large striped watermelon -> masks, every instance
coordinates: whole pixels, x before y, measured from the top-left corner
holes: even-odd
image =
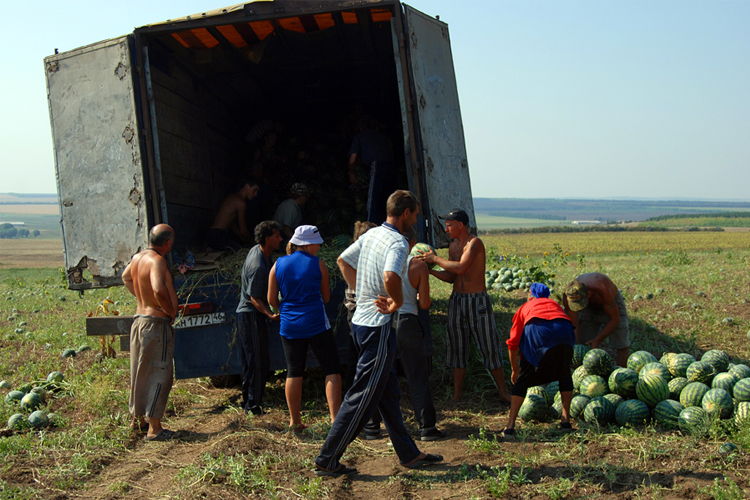
[[[588,374],[598,375],[602,377],[608,377],[612,371],[613,365],[613,361],[610,355],[602,349],[592,349],[584,355],[583,364]]]
[[[660,359],[657,361],[667,367],[669,367],[671,363],[672,360],[676,354],[677,353],[667,352],[669,353],[664,353]]]
[[[714,367],[716,373],[727,371],[729,363],[729,357],[726,352],[722,350],[715,349],[705,352],[701,358],[701,361],[709,363],[710,365]]]
[[[731,417],[734,407],[731,395],[725,389],[711,389],[703,397],[701,406],[707,413],[719,415],[720,418],[725,419]]]
[[[572,398],[570,412],[571,416],[576,419],[580,419],[586,406],[591,399],[587,396],[583,395],[577,395]]]
[[[626,399],[633,398],[636,393],[636,385],[638,381],[638,374],[633,370],[629,368],[617,368],[610,374],[608,382],[609,388],[611,392],[619,395]]]
[[[559,392],[559,381],[554,381],[550,383],[545,387],[546,391],[550,401],[554,401],[554,400],[556,396]]]
[[[619,395],[611,393],[604,395],[603,397],[608,400],[612,403],[615,409],[624,401],[624,398]]]
[[[551,405],[553,401],[548,395],[546,391],[543,387],[539,386],[534,386],[527,389],[527,394],[536,394],[544,398],[545,401],[548,407]]]
[[[582,344],[576,344],[574,347],[574,354],[571,363],[571,368],[573,369],[577,368],[583,364],[583,359],[586,353],[587,353],[592,349],[588,345]]]
[[[622,426],[630,425],[631,426],[635,426],[645,424],[650,417],[651,413],[647,405],[643,402],[637,399],[631,399],[623,402],[615,409],[615,418],[618,424]]]
[[[681,431],[691,434],[695,434],[702,435],[706,434],[711,422],[711,418],[702,407],[694,406],[689,406],[681,411],[678,417],[678,424]]]
[[[641,371],[638,374],[640,379],[646,375],[653,374],[659,376],[668,382],[672,377],[672,376],[668,368],[659,362],[654,362],[652,363],[648,363],[642,367]]]
[[[585,367],[582,365],[575,369],[572,375],[572,379],[575,391],[579,391],[581,382],[583,378],[589,375]]]
[[[734,398],[738,401],[750,401],[750,378],[745,378],[738,381],[735,385],[733,389],[733,394]]]
[[[667,399],[658,403],[654,409],[654,420],[660,425],[666,428],[673,429],[678,427],[678,419],[680,412],[684,409],[683,405],[676,401],[671,399]]]
[[[679,353],[671,358],[668,368],[671,374],[675,377],[685,377],[687,370],[690,365],[696,361],[692,355],[685,353]]]
[[[709,386],[700,382],[691,382],[684,388],[680,394],[680,403],[687,408],[692,406],[699,407],[701,406],[702,400],[706,393],[710,390]]]
[[[603,425],[611,421],[614,416],[615,408],[610,401],[603,397],[595,397],[586,406],[584,410],[584,420],[589,424]]]
[[[737,404],[734,410],[734,420],[737,427],[741,428],[750,427],[750,402],[745,401],[737,403]]]
[[[728,372],[723,372],[716,375],[713,379],[711,385],[712,389],[723,389],[728,392],[731,396],[733,392],[734,385],[736,384],[737,380],[734,375]]]
[[[637,351],[629,356],[627,363],[627,368],[629,368],[637,373],[639,373],[643,366],[649,363],[658,361],[654,355],[647,351]]]
[[[518,416],[524,421],[541,420],[545,420],[548,414],[548,406],[546,400],[538,394],[531,393],[526,396],[519,410]]]
[[[731,368],[727,371],[731,374],[738,380],[745,378],[750,378],[750,369],[747,365],[741,364],[737,364]]]
[[[689,366],[686,372],[686,378],[691,382],[702,382],[708,384],[716,373],[715,368],[709,363],[702,361],[696,361]]]
[[[562,415],[562,411],[563,407],[562,402],[561,400],[556,400],[550,408],[550,414],[555,418],[560,418]]]
[[[660,402],[669,398],[669,392],[668,384],[661,376],[650,374],[640,378],[640,376],[636,388],[636,392],[638,399],[644,402],[651,408],[655,407]]]
[[[598,375],[588,375],[581,380],[579,391],[581,394],[592,398],[596,398],[602,396],[608,392],[607,380]]]
[[[677,401],[679,401],[681,392],[690,382],[684,377],[676,377],[669,381],[668,385],[670,392],[670,399]]]

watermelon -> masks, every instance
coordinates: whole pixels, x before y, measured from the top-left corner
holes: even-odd
[[[38,394],[42,397],[43,403],[46,398],[46,396],[47,392],[45,388],[41,386],[36,386],[32,388],[30,392],[32,392]]]
[[[668,366],[670,373],[675,377],[686,377],[687,368],[696,361],[692,355],[685,353],[679,353],[672,357],[669,365]]]
[[[747,365],[741,364],[737,364],[729,369],[728,372],[734,376],[738,380],[745,378],[750,378],[750,369]]]
[[[734,385],[736,384],[737,380],[733,374],[727,372],[723,372],[716,375],[713,380],[711,384],[712,389],[722,389],[728,392],[731,396],[733,392]]]
[[[687,408],[692,406],[699,407],[705,394],[710,390],[709,386],[700,382],[691,382],[684,388],[680,394],[680,403]]]
[[[591,349],[590,347],[584,344],[576,344],[574,347],[574,354],[571,363],[571,368],[573,369],[577,368],[583,364],[583,359],[586,353],[588,353]]]
[[[614,408],[616,409],[625,399],[619,395],[610,393],[609,394],[605,394],[603,397],[612,403]]]
[[[714,367],[716,373],[724,372],[728,369],[729,361],[729,355],[724,351],[716,349],[705,352],[701,358],[701,361],[709,363],[710,365]]]
[[[702,361],[696,361],[689,366],[686,372],[686,378],[691,382],[702,382],[708,384],[716,373],[715,368],[709,363]]]
[[[583,395],[577,395],[572,398],[570,412],[572,418],[579,419],[582,417],[585,407],[589,402],[591,398],[587,396]]]
[[[598,375],[602,377],[608,377],[612,371],[613,365],[613,361],[610,355],[602,349],[593,349],[585,354],[583,361],[583,366],[585,367],[588,374]]]
[[[91,348],[89,345],[85,344],[82,345],[77,348],[77,353],[79,353],[86,352],[91,350]]]
[[[582,365],[575,369],[572,375],[572,379],[575,391],[579,391],[581,382],[583,378],[590,374],[586,370],[586,368]]]
[[[6,380],[4,380],[0,382],[0,388],[5,389],[11,389],[12,385]]]
[[[615,418],[618,424],[622,426],[630,425],[631,426],[643,425],[650,417],[651,413],[647,405],[643,402],[637,399],[630,399],[621,403],[615,410]]]
[[[651,362],[653,363],[648,363],[642,367],[641,371],[638,374],[640,379],[646,375],[654,374],[659,376],[668,382],[672,377],[672,376],[668,368],[659,362]]]
[[[654,418],[657,423],[663,427],[670,429],[674,429],[678,427],[678,419],[680,412],[684,409],[683,405],[676,401],[671,399],[667,399],[658,403],[654,409]]]
[[[579,391],[581,394],[592,398],[596,398],[602,396],[608,392],[607,380],[598,375],[588,375],[581,380]]]
[[[614,417],[615,407],[610,401],[603,397],[595,397],[587,404],[584,410],[584,420],[589,424],[603,425],[611,421]]]
[[[16,430],[20,430],[26,427],[27,421],[25,415],[18,413],[14,414],[8,419],[7,426],[10,429]]]
[[[64,376],[61,372],[57,371],[53,371],[48,375],[46,380],[49,382],[61,382],[64,380]]]
[[[39,410],[32,412],[28,419],[28,423],[31,427],[36,429],[46,427],[49,425],[49,421],[48,417],[43,410]]]
[[[629,368],[617,368],[610,374],[608,382],[609,388],[612,393],[617,394],[625,398],[633,398],[636,393],[636,387],[638,380],[638,374],[633,370]]]
[[[655,407],[660,402],[669,398],[669,392],[668,383],[660,376],[652,374],[648,374],[643,377],[639,376],[639,380],[636,387],[636,392],[638,399],[644,402],[651,408]]]
[[[685,377],[676,377],[668,382],[668,387],[670,391],[670,399],[674,400],[679,401],[682,390],[690,383]]]
[[[733,394],[735,399],[739,401],[750,401],[750,378],[745,378],[738,381],[735,385],[733,389]]]
[[[548,413],[548,406],[546,401],[542,396],[532,393],[527,395],[519,410],[518,416],[525,421],[540,420],[544,420]]]
[[[643,366],[649,363],[659,361],[650,352],[646,351],[637,351],[629,356],[627,363],[627,368],[629,368],[637,373],[641,370]]]
[[[556,397],[556,396],[559,392],[559,381],[553,381],[547,385],[545,389],[549,398],[549,400],[554,401]]]
[[[31,391],[31,390],[33,386],[31,383],[26,383],[28,384],[24,384],[17,389],[17,390],[26,394]]]
[[[560,418],[562,415],[562,411],[563,407],[562,402],[561,400],[556,400],[558,401],[555,401],[550,410],[552,415],[556,418]]]
[[[750,426],[750,402],[738,402],[734,410],[734,420],[736,425],[741,428]]]
[[[435,253],[435,249],[427,243],[420,243],[415,244],[410,253],[411,256],[417,256],[423,253],[427,252],[431,252]],[[433,263],[427,265],[431,269],[436,265]],[[495,273],[492,277],[494,278],[498,275],[498,271],[491,271]]]
[[[710,417],[702,407],[690,406],[683,409],[678,416],[678,425],[681,431],[691,434],[705,434],[710,424]]]
[[[738,446],[733,443],[729,442],[725,442],[720,446],[719,451],[720,454],[730,454],[738,451]]]
[[[41,396],[36,393],[30,392],[21,399],[21,407],[28,410],[35,410],[43,404],[43,400]]]
[[[535,386],[527,388],[527,394],[535,394],[543,397],[547,406],[551,405],[553,401],[549,396],[544,388],[540,386]]]
[[[17,391],[10,391],[5,397],[5,403],[8,404],[12,402],[15,403],[20,403],[25,394],[23,392],[19,391],[15,390]]]
[[[667,353],[664,353],[660,359],[659,358],[659,363],[663,364],[664,366],[669,367],[674,356],[676,356],[676,353],[672,353],[671,352]]]
[[[75,349],[69,348],[64,350],[63,349],[62,356],[63,358],[74,357],[76,356],[76,352]]]
[[[733,410],[733,401],[731,396],[725,389],[710,389],[704,396],[702,400],[701,406],[707,413],[719,415],[720,418],[725,419],[731,417]]]

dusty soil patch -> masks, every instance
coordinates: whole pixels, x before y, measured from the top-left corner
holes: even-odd
[[[0,239],[0,269],[21,268],[51,268],[62,267],[64,264],[62,241],[53,239],[42,239],[25,238],[21,239]]]

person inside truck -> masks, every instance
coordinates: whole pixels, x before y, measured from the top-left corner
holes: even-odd
[[[309,346],[315,354],[325,378],[325,391],[332,423],[334,421],[341,405],[341,385],[340,364],[335,338],[324,307],[330,298],[330,287],[328,271],[323,261],[316,256],[323,241],[317,226],[301,225],[295,231],[287,246],[287,256],[280,257],[271,269],[267,295],[268,303],[280,312],[280,336],[287,363],[287,373],[285,392],[290,415],[290,431],[299,435],[306,427],[301,420],[302,383]]]
[[[302,222],[302,208],[307,202],[309,195],[306,185],[301,183],[296,183],[292,185],[290,192],[290,197],[279,205],[274,214],[274,218],[282,228],[282,234],[285,240],[290,240],[296,229]]]
[[[386,203],[389,196],[396,188],[397,173],[389,139],[378,131],[378,124],[371,116],[365,115],[360,120],[358,126],[360,132],[354,137],[349,154],[349,181],[354,189],[361,188],[357,173],[357,169],[364,165],[369,171],[369,182],[367,200],[368,221],[380,225],[386,220]]]
[[[226,250],[239,251],[244,245],[252,242],[252,238],[246,223],[246,202],[256,197],[259,191],[259,182],[254,178],[249,178],[243,184],[239,191],[231,194],[223,201],[211,226],[206,233],[206,251],[222,251]]]

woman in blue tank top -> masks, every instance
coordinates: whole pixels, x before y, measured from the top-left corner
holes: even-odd
[[[267,297],[269,304],[280,311],[280,334],[288,368],[285,391],[290,417],[290,430],[298,434],[307,427],[301,422],[302,377],[305,369],[308,347],[312,349],[325,375],[325,389],[332,423],[341,405],[341,385],[340,366],[336,344],[324,307],[330,296],[329,276],[325,265],[316,255],[323,240],[315,226],[304,225],[297,227],[287,246],[287,255],[278,259],[271,269]]]

